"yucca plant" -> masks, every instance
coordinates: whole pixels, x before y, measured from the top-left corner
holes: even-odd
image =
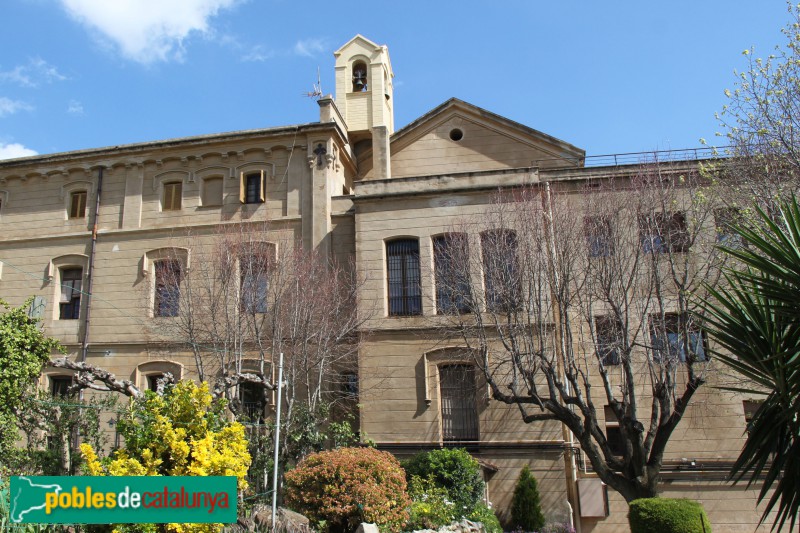
[[[746,479],[749,486],[762,480],[759,502],[769,497],[761,522],[765,520],[770,511],[776,510],[773,529],[781,529],[789,521],[790,530],[794,530],[800,506],[800,208],[795,196],[771,216],[758,208],[754,223],[741,225],[737,228],[748,247],[726,248],[726,252],[738,260],[739,266],[728,269],[724,276],[728,283],[708,290],[712,297],[703,302],[702,319],[709,334],[717,343],[712,353],[721,361],[752,382],[754,387],[726,387],[729,390],[764,396],[764,400],[748,426],[748,435],[740,455],[733,465],[731,476],[736,482]]]

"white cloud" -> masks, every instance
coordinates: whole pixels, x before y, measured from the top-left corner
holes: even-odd
[[[325,43],[323,39],[311,38],[297,41],[293,49],[294,53],[302,56],[313,57],[320,53],[324,52],[326,49]]]
[[[8,98],[4,97],[0,97],[0,117],[2,117],[13,114],[19,111],[29,111],[33,109],[33,107],[26,103],[21,101],[16,100],[12,100]]]
[[[62,81],[67,79],[67,77],[58,72],[57,68],[39,57],[29,59],[27,65],[20,65],[9,71],[0,71],[0,81],[7,81],[12,82],[24,87],[36,87],[43,83],[51,83],[55,81]]]
[[[210,32],[209,19],[217,14],[219,10],[231,7],[240,0],[59,0],[72,17],[114,43],[125,57],[143,63],[181,59],[183,54],[183,42],[192,32],[206,33]]]
[[[275,56],[276,55],[274,51],[266,49],[263,45],[255,45],[249,52],[240,58],[242,61],[251,62],[263,62]]]
[[[74,115],[83,115],[84,109],[82,103],[76,100],[71,100],[68,105],[67,113]]]
[[[20,144],[16,143],[5,144],[0,142],[0,159],[10,159],[37,155],[38,152],[27,148]]]

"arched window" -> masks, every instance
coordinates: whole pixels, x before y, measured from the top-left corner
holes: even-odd
[[[417,239],[398,239],[386,243],[387,263],[388,304],[390,316],[405,316],[422,314],[422,306],[420,280],[419,243]]]
[[[508,313],[519,309],[522,304],[520,271],[517,250],[518,244],[516,231],[503,229],[495,229],[481,233],[482,256],[484,272],[485,298],[487,310],[491,312]]]
[[[357,61],[353,63],[352,70],[352,76],[353,92],[364,92],[368,90],[367,64],[363,61]]]
[[[164,377],[168,371],[176,382],[182,379],[183,375],[183,366],[176,362],[165,360],[156,360],[139,364],[135,371],[134,381],[141,390],[151,390],[156,392],[158,387],[158,380]]]
[[[451,233],[433,237],[434,263],[434,269],[436,288],[436,302],[438,314],[449,314],[468,313],[472,308],[472,300],[469,267],[470,268],[468,241],[466,233]]]

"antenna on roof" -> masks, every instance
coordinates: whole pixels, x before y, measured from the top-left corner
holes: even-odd
[[[317,83],[313,85],[313,92],[307,92],[302,95],[309,97],[315,97],[318,99],[322,97],[323,95],[321,84],[319,67],[318,66],[317,79]]]

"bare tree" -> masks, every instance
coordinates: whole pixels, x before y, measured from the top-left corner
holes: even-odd
[[[754,49],[744,50],[748,68],[740,72],[735,70],[736,82],[732,90],[725,90],[728,101],[717,117],[731,146],[731,156],[723,165],[727,174],[727,201],[742,210],[751,209],[754,203],[775,217],[781,202],[786,200],[800,187],[800,34],[797,30],[800,19],[800,7],[788,2],[789,23],[781,30],[787,41],[784,46],[776,46],[774,52],[765,58],[758,58]],[[751,221],[758,221],[758,217],[752,217]]]
[[[297,402],[314,412],[322,403],[335,402],[348,395],[341,386],[350,374],[355,374],[365,315],[358,315],[356,297],[359,283],[349,265],[339,265],[291,240],[276,240],[267,223],[225,225],[212,236],[190,235],[191,269],[183,267],[180,252],[156,262],[154,275],[147,290],[153,297],[154,314],[162,316],[155,323],[153,340],[171,349],[179,346],[193,354],[199,379],[214,382],[214,395],[227,397],[235,414],[242,414],[248,402],[268,401],[270,394],[276,387],[277,354],[284,353],[284,367],[286,414],[290,419]],[[264,396],[244,399],[242,391],[245,384],[253,385],[248,389]]]
[[[599,477],[629,500],[656,495],[666,445],[695,393],[705,381],[706,357],[699,323],[692,319],[693,303],[688,297],[717,282],[722,258],[717,249],[710,185],[692,168],[652,165],[617,181],[604,181],[598,188],[546,185],[500,194],[479,220],[467,220],[455,226],[433,250],[439,325],[465,345],[484,374],[495,400],[517,406],[525,423],[558,420],[571,431]],[[615,417],[619,430],[609,435],[602,420]]]

